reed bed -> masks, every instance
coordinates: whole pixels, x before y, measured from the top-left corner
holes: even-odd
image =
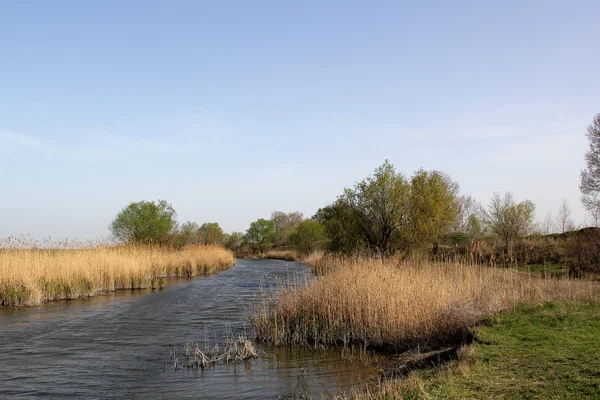
[[[295,261],[298,257],[298,253],[294,250],[269,250],[264,253],[260,258],[267,259],[273,259],[289,261]]]
[[[162,247],[127,245],[121,246],[98,245],[90,248],[32,248],[10,247],[0,248],[0,306],[29,306],[57,300],[83,298],[117,290],[155,288],[161,286],[163,278],[186,277],[209,274],[228,268],[236,262],[230,251],[218,246],[191,246],[178,250]]]
[[[314,260],[321,275],[305,282],[281,288],[273,298],[266,296],[258,302],[251,319],[258,339],[276,343],[353,344],[393,350],[402,350],[416,347],[431,348],[450,342],[455,342],[486,316],[513,308],[520,303],[562,300],[597,300],[598,285],[592,282],[563,279],[543,279],[511,270],[479,266],[465,266],[449,264],[408,265],[390,261],[384,262],[380,260],[331,258]]]

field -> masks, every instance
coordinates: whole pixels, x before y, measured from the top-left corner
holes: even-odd
[[[160,287],[164,278],[185,277],[208,274],[228,268],[236,262],[233,256],[228,250],[218,246],[190,246],[180,250],[160,247],[130,245],[126,246],[108,246],[98,245],[93,247],[81,248],[40,249],[11,247],[0,248],[0,306],[29,306],[57,300],[83,298],[117,290],[153,288]]]

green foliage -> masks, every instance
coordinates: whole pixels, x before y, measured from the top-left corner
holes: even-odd
[[[457,199],[458,187],[451,179],[438,171],[426,171],[420,168],[411,179],[410,190],[410,209],[408,217],[409,221],[410,244],[412,248],[416,248],[433,243],[437,245],[442,238],[450,234],[452,228],[455,224],[458,216],[459,206]]]
[[[245,238],[248,243],[251,247],[253,251],[259,251],[261,255],[272,246],[275,225],[274,221],[261,218],[256,221],[252,222],[246,233]]]
[[[324,226],[329,240],[329,250],[335,252],[348,254],[362,250],[366,247],[365,241],[358,225],[358,216],[355,209],[342,200],[338,199],[337,201],[330,205],[319,209],[313,218]]]
[[[224,234],[222,229],[218,223],[214,222],[210,223],[206,223],[202,224],[198,230],[198,234],[199,242],[205,245],[214,244],[222,244]]]
[[[449,177],[438,171],[417,171],[410,182],[400,173],[396,172],[392,164],[386,160],[372,175],[357,183],[353,189],[346,189],[336,202],[318,211],[314,218],[323,224],[330,239],[330,250],[345,253],[352,253],[366,250],[381,257],[388,257],[399,251],[404,253],[439,243],[443,236],[449,235],[457,220],[459,204],[457,199],[458,187]]]
[[[130,243],[163,244],[168,242],[171,234],[177,226],[176,217],[176,213],[172,206],[164,200],[159,200],[157,203],[144,201],[134,202],[121,210],[111,224],[110,229],[115,238],[120,241]]]
[[[224,243],[227,248],[234,252],[237,257],[243,245],[244,239],[244,234],[241,232],[232,232],[232,233],[224,236]]]
[[[181,225],[178,235],[180,236],[180,239],[183,243],[188,244],[198,243],[198,235],[199,227],[197,223],[189,221]]]
[[[322,224],[317,221],[312,219],[309,219],[302,222],[297,228],[296,233],[291,236],[291,239],[297,251],[303,254],[308,254],[323,247],[327,239],[327,236],[325,228]]]

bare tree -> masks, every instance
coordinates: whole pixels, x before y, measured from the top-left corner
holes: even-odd
[[[288,244],[289,238],[296,230],[299,225],[303,220],[303,214],[298,211],[287,213],[279,211],[274,211],[271,215],[271,219],[274,223],[274,231],[273,244],[278,247]]]
[[[587,211],[594,215],[598,215],[600,208],[600,113],[594,117],[592,124],[588,125],[586,136],[589,142],[589,148],[585,155],[586,169],[582,170],[580,176],[580,190],[582,194],[582,202]]]
[[[545,216],[544,220],[539,223],[539,233],[542,235],[548,235],[554,232],[555,227],[554,220],[552,215],[549,211]]]
[[[571,214],[571,210],[568,204],[566,199],[563,200],[559,209],[557,219],[557,225],[561,232],[564,233],[573,229],[574,225],[573,220],[570,218]]]
[[[510,192],[508,192],[503,196],[495,192],[485,213],[485,222],[494,233],[500,237],[508,250],[511,242],[530,233],[532,229],[533,225],[535,206],[531,201],[527,200],[517,204]]]
[[[469,195],[463,195],[457,198],[458,206],[458,214],[456,227],[453,229],[457,232],[472,234],[474,222],[481,219],[482,211],[481,204],[476,199]]]

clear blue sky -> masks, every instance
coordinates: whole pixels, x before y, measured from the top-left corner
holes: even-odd
[[[299,210],[309,216],[388,158],[407,176],[420,167],[447,171],[464,191],[486,203],[493,192],[512,191],[518,200],[530,199],[536,203],[538,218],[557,210],[563,197],[568,199],[577,223],[586,217],[579,202],[578,181],[586,149],[585,128],[600,109],[600,1],[486,1],[392,2],[308,1],[0,1],[0,236],[27,233],[37,236],[90,238],[108,235],[108,225],[117,212],[131,201],[165,199],[173,204],[181,221],[219,221],[226,231],[245,230],[250,221],[276,210]]]

